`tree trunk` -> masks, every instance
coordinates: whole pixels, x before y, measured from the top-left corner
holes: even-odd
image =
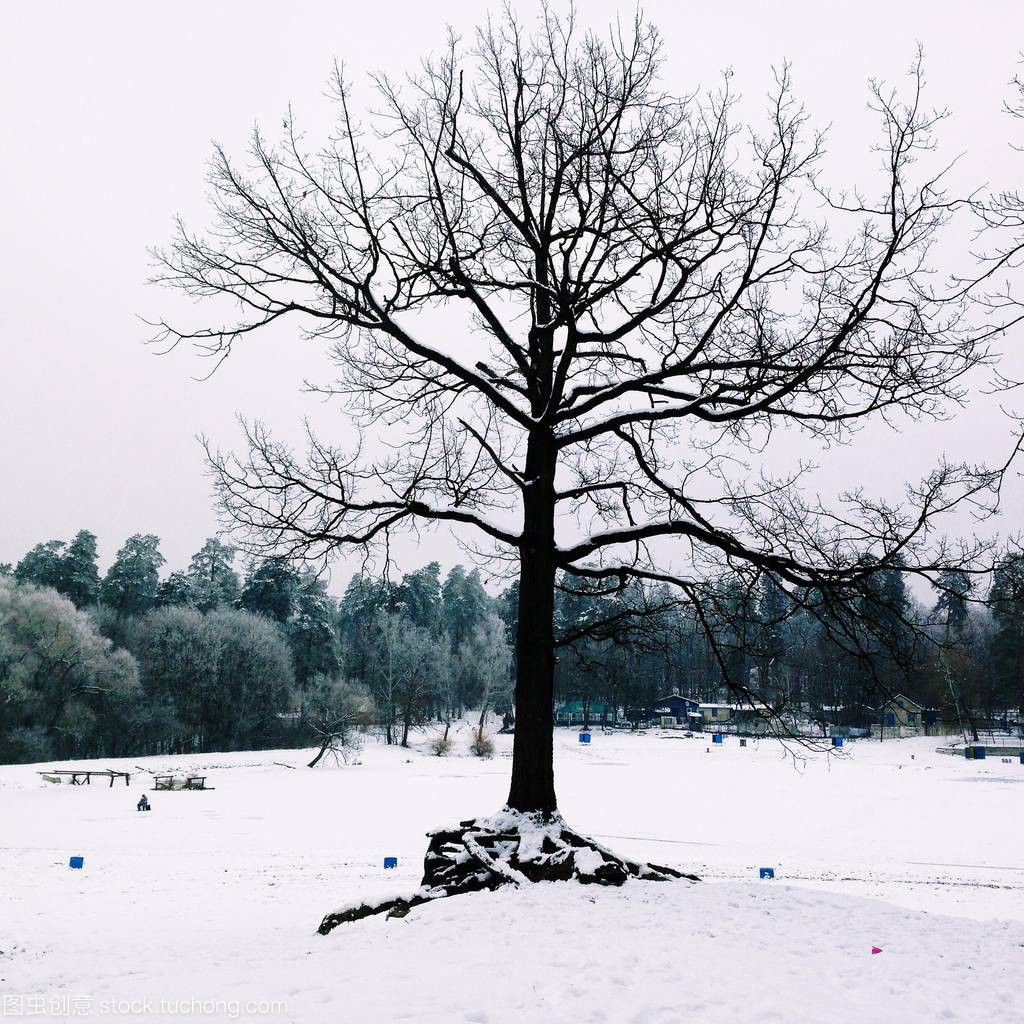
[[[538,430],[530,438],[526,461],[526,486],[524,492],[524,526],[520,552],[519,610],[516,643],[515,727],[511,786],[508,801],[510,809],[527,812],[536,811],[548,816],[556,810],[553,770],[553,732],[552,719],[554,668],[554,595],[555,573],[554,509],[555,505],[554,477],[557,452],[549,434]]]
[[[331,745],[334,736],[327,736],[324,740],[317,755],[313,759],[306,767],[313,768],[317,765]]]
[[[973,742],[979,742],[979,732],[976,717],[969,703],[966,707],[966,715]]]

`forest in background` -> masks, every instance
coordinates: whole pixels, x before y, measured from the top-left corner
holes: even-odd
[[[429,727],[436,752],[446,752],[450,724],[472,710],[480,753],[487,753],[487,723],[513,724],[512,687],[517,584],[490,595],[479,570],[429,564],[399,577],[354,575],[339,601],[329,594],[322,575],[278,559],[254,560],[239,568],[235,548],[211,537],[183,570],[164,575],[158,537],[143,533],[127,538],[105,576],[98,571],[96,536],[83,529],[71,540],[38,543],[15,565],[0,565],[0,762],[301,746],[344,747],[351,732],[374,727],[388,742],[407,744],[411,733]],[[897,570],[879,573],[871,601],[857,616],[871,625],[861,643],[819,613],[809,614],[763,574],[752,586],[739,578],[721,580],[706,607],[681,603],[665,588],[634,585],[615,595],[601,595],[590,581],[561,577],[555,606],[559,646],[555,698],[626,709],[628,717],[641,718],[662,696],[676,691],[704,701],[754,690],[774,712],[846,708],[849,725],[872,725],[882,699],[902,692],[965,729],[1009,724],[1024,705],[1024,567],[1008,554],[983,594],[965,574],[948,573],[929,604],[914,599]]]

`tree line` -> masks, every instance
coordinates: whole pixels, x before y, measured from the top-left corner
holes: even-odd
[[[159,538],[143,533],[127,538],[104,576],[98,570],[96,536],[83,529],[69,542],[53,540],[36,545],[15,565],[0,565],[0,759],[9,763],[62,758],[321,745],[330,749],[352,724],[379,727],[388,742],[408,744],[410,732],[432,721],[446,740],[449,724],[472,705],[483,729],[492,710],[509,711],[510,658],[505,624],[476,572],[454,567],[443,580],[437,563],[395,581],[355,576],[340,602],[329,594],[323,577],[280,559],[253,560],[239,573],[234,547],[211,537],[192,558],[187,569],[163,576]]]
[[[84,529],[69,542],[53,540],[36,545],[14,566],[0,566],[0,759],[7,761],[300,746],[343,747],[354,730],[375,726],[388,743],[408,744],[411,733],[431,724],[437,753],[447,751],[450,725],[471,711],[483,751],[489,717],[514,725],[512,689],[518,582],[492,596],[478,570],[456,565],[443,575],[436,561],[401,576],[356,574],[338,601],[328,593],[324,578],[281,559],[254,559],[238,572],[235,548],[215,538],[206,541],[185,570],[164,575],[158,537],[140,534],[127,539],[104,576],[98,570],[96,537]],[[721,579],[699,606],[679,602],[668,588],[635,583],[611,595],[564,573],[556,590],[555,700],[581,700],[586,708],[621,708],[640,721],[671,691],[708,701],[749,691],[776,713],[794,709],[854,725],[871,725],[883,698],[901,691],[966,730],[1013,722],[1024,704],[1024,568],[1008,554],[982,594],[967,574],[951,571],[938,578],[932,601],[914,599],[898,569],[877,573],[872,595],[858,594],[856,609],[826,603],[811,592],[795,597],[765,575]]]
[[[1018,554],[1007,551],[984,585],[959,569],[941,572],[928,595],[911,594],[899,569],[881,570],[872,577],[871,586],[838,598],[808,589],[789,593],[769,574],[732,574],[715,581],[699,603],[676,602],[667,588],[645,591],[636,586],[613,598],[580,596],[579,582],[563,579],[556,600],[556,625],[566,639],[554,673],[558,698],[582,700],[585,712],[597,705],[623,709],[636,720],[649,718],[659,699],[675,691],[702,701],[745,701],[776,719],[798,711],[824,725],[877,726],[881,705],[899,693],[936,712],[944,727],[977,737],[979,729],[1019,727],[1024,699],[1024,571]],[[602,622],[600,630],[588,632],[588,621]]]

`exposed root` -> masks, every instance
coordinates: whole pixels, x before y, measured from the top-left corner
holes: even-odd
[[[460,822],[459,827],[431,832],[420,890],[406,897],[395,897],[375,905],[361,904],[326,915],[318,930],[324,935],[340,924],[387,912],[391,916],[405,916],[411,908],[440,898],[532,882],[577,880],[581,883],[620,886],[630,877],[658,881],[677,879],[699,881],[698,877],[663,866],[632,862],[615,855],[606,848],[568,828],[558,815],[545,820],[540,814],[526,814],[506,810],[491,818]]]

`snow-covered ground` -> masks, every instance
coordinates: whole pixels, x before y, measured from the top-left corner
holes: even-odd
[[[619,891],[557,883],[454,898],[413,910],[405,919],[372,918],[319,937],[314,931],[326,910],[418,884],[427,829],[498,809],[507,790],[510,740],[498,736],[498,756],[488,761],[366,744],[359,766],[308,770],[301,751],[102,761],[92,766],[136,770],[130,787],[49,785],[32,766],[0,767],[0,1020],[38,1019],[149,1021],[228,1019],[372,1024],[395,1021],[506,1024],[725,1022],[911,1022],[1024,1021],[1024,765],[940,756],[934,739],[851,743],[841,757],[788,752],[777,741],[727,738],[722,749],[677,735],[596,735],[588,748],[562,728],[556,732],[557,779],[563,814],[572,825],[625,854],[697,872],[705,883],[629,883]],[[215,791],[156,793],[136,764],[152,770],[203,771]],[[135,801],[148,790],[153,812],[136,813]],[[84,870],[68,870],[71,854],[85,856]],[[774,867],[775,881],[758,881],[760,866]],[[398,856],[399,869],[383,871],[384,856]]]

